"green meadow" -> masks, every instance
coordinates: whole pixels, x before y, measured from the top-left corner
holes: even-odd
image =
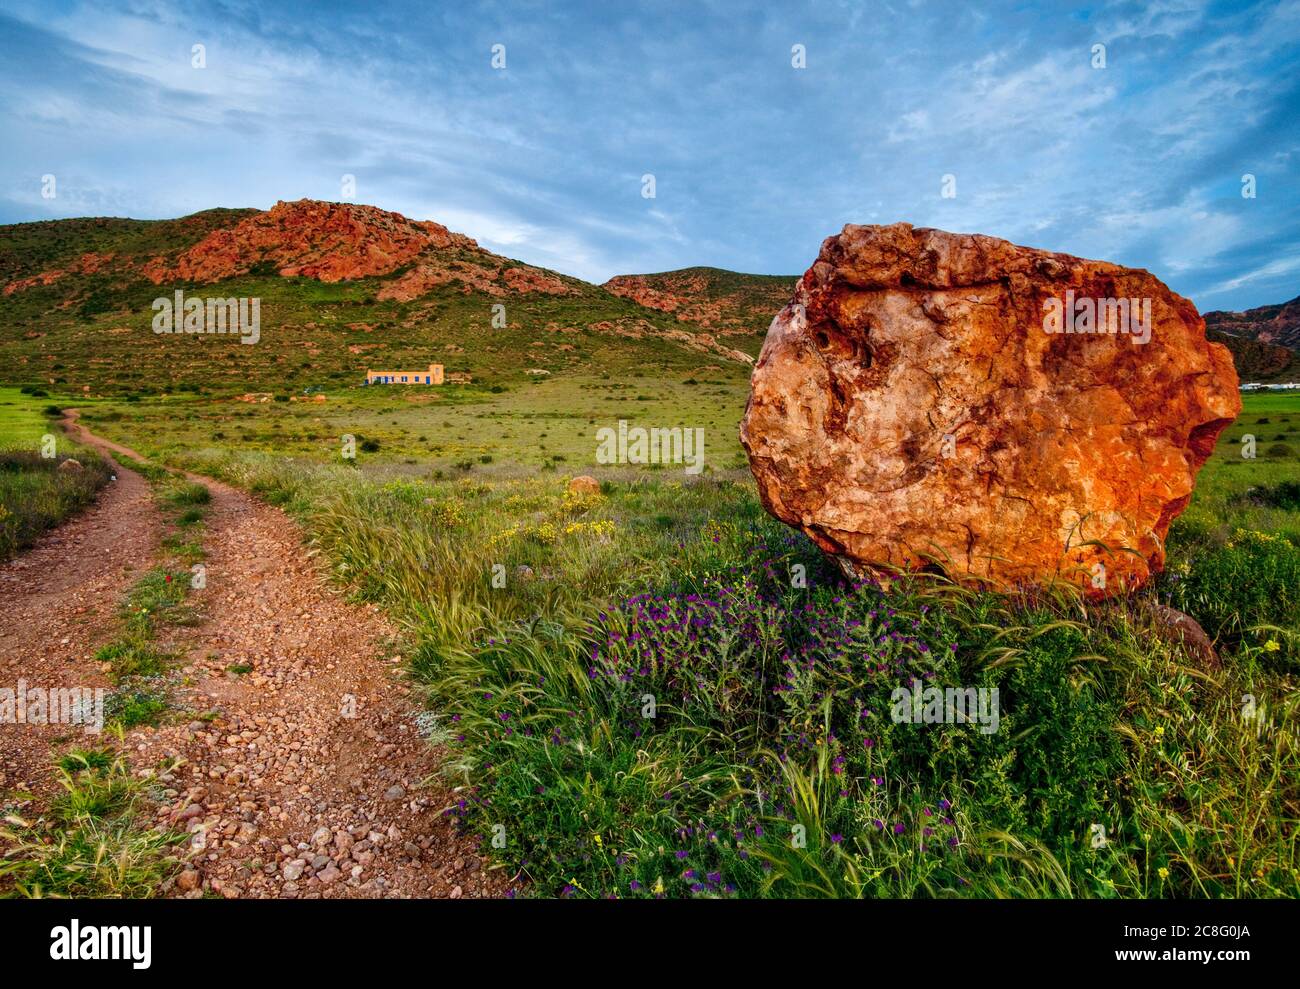
[[[23,393],[16,387],[0,387],[0,448],[28,447],[37,451],[43,436],[51,432],[48,417],[41,412],[51,402],[47,399]]]
[[[459,788],[450,812],[519,883],[518,895],[593,897],[759,896],[1288,897],[1300,894],[1300,722],[1297,662],[1300,658],[1300,395],[1253,395],[1203,471],[1190,509],[1171,528],[1167,572],[1127,600],[1088,605],[1065,589],[1023,599],[956,586],[938,575],[882,587],[846,584],[811,545],[762,511],[735,437],[747,390],[742,376],[649,376],[555,379],[492,390],[458,386],[424,392],[356,388],[329,394],[325,403],[275,401],[253,405],[194,395],[80,402],[91,428],[159,460],[239,484],[293,514],[343,587],[385,608],[404,628],[409,676],[427,701],[433,738],[450,756],[434,772]],[[645,425],[698,425],[706,430],[705,472],[598,465],[594,430],[622,419]],[[998,689],[1000,727],[896,723],[889,711],[901,675],[946,687]],[[1216,643],[1219,669],[1160,631],[1160,605],[1191,613]],[[599,493],[568,492],[568,479],[594,474]],[[356,459],[341,457],[342,435],[358,438]],[[1242,457],[1243,434],[1256,436],[1256,458]]]
[[[583,473],[595,468],[596,431],[624,420],[642,426],[685,426],[704,429],[706,464],[714,471],[745,469],[737,430],[748,389],[744,371],[689,373],[664,377],[649,370],[617,380],[591,377],[542,378],[502,388],[450,386],[400,390],[375,386],[325,392],[325,402],[291,401],[286,391],[264,404],[178,393],[162,398],[92,400],[78,403],[92,429],[101,426],[142,454],[162,458],[203,449],[272,454],[324,463],[340,460],[343,436],[354,436],[358,446],[357,467],[413,476],[527,477],[537,472]]]
[[[17,388],[0,388],[0,562],[30,546],[39,536],[91,502],[96,492],[109,480],[109,466],[94,453],[70,442],[53,422],[59,411],[44,394],[29,394]],[[59,465],[72,456],[83,468],[60,470]]]

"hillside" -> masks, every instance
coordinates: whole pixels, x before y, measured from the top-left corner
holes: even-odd
[[[1204,314],[1208,336],[1226,344],[1232,350],[1242,381],[1300,381],[1300,296],[1285,303],[1260,307],[1242,312],[1211,311]]]
[[[1260,307],[1242,312],[1211,311],[1204,314],[1207,326],[1219,331],[1266,343],[1278,345],[1294,350],[1300,350],[1300,296],[1287,302]]]
[[[442,362],[454,380],[490,386],[570,373],[607,375],[628,368],[657,367],[684,377],[704,367],[744,376],[750,358],[694,325],[595,285],[499,256],[434,222],[420,222],[369,206],[304,200],[259,210],[211,210],[168,222],[94,218],[0,226],[0,375],[10,384],[42,384],[95,393],[147,393],[174,390],[227,392],[352,386],[361,380],[367,367],[400,367]],[[200,333],[168,335],[153,332],[154,300],[171,298],[178,289],[193,297],[259,299],[261,327],[257,344],[243,346],[235,336]]]
[[[773,316],[791,299],[799,275],[779,276],[745,274],[707,267],[695,267],[654,274],[616,276],[603,284],[613,294],[630,299],[645,307],[671,315],[679,322],[694,326],[756,357]]]
[[[1225,332],[1211,327],[1207,321],[1207,339],[1224,344],[1231,351],[1241,382],[1275,382],[1300,380],[1300,353],[1287,347]]]
[[[443,363],[452,380],[491,387],[565,374],[606,376],[630,368],[660,367],[683,378],[704,369],[743,379],[758,353],[772,317],[790,299],[797,276],[752,275],[707,267],[616,277],[599,286],[500,256],[434,221],[417,221],[372,206],[302,200],[267,209],[210,209],[171,221],[87,218],[0,225],[0,384],[38,384],[94,393],[229,392],[347,387],[359,383],[368,367],[401,367]],[[1207,334],[1230,348],[1243,381],[1300,380],[1300,303],[1299,299],[1238,313],[1206,312]],[[227,335],[160,335],[152,332],[153,302],[180,289],[192,296],[260,299],[260,340],[250,347]]]

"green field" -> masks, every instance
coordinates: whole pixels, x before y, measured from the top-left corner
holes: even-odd
[[[43,436],[51,432],[48,417],[41,411],[50,404],[50,400],[24,394],[16,387],[0,387],[0,448],[26,447],[37,451]]]
[[[453,757],[439,770],[466,788],[459,825],[489,838],[501,824],[510,840],[494,857],[525,880],[519,891],[538,896],[1294,896],[1300,893],[1300,753],[1300,467],[1293,440],[1300,431],[1300,395],[1247,395],[1242,419],[1224,434],[1187,511],[1170,530],[1168,571],[1130,600],[1087,606],[1068,593],[1023,601],[925,579],[884,590],[845,586],[812,546],[763,512],[734,438],[746,395],[743,380],[558,378],[497,393],[453,387],[427,394],[363,388],[333,394],[321,405],[282,402],[248,405],[198,396],[81,402],[91,428],[166,461],[234,482],[291,511],[343,586],[385,608],[403,627],[409,668]],[[916,730],[881,717],[896,679],[853,660],[879,652],[881,662],[930,675],[938,685],[978,685],[1002,691],[1002,729],[988,736],[967,725]],[[708,469],[701,473],[596,464],[594,428],[619,420],[706,428]],[[1216,671],[1157,631],[1153,608],[1166,603],[1193,615],[1214,640],[1224,666]],[[602,482],[598,496],[566,493],[566,479],[589,472]],[[337,444],[344,431],[378,441],[345,462]],[[1243,433],[1257,436],[1257,458],[1241,457]],[[790,581],[796,562],[807,570],[807,588]],[[655,718],[641,716],[647,694],[657,702]]]
[[[39,536],[89,504],[97,492],[109,479],[109,465],[93,452],[72,443],[56,425],[51,414],[58,411],[47,396],[26,394],[15,388],[0,388],[0,562],[31,545]],[[72,457],[82,468],[59,470],[61,463]]]
[[[89,426],[105,430],[146,455],[163,457],[204,450],[236,450],[307,459],[321,463],[339,460],[345,434],[378,445],[373,450],[359,449],[356,463],[363,468],[380,466],[402,475],[430,477],[463,472],[490,478],[527,476],[539,469],[583,473],[596,469],[596,431],[624,419],[634,425],[703,428],[707,468],[713,471],[744,470],[737,430],[747,391],[745,373],[715,371],[701,375],[655,376],[632,374],[618,381],[571,375],[527,383],[500,392],[457,386],[417,389],[387,387],[357,388],[328,393],[325,403],[274,401],[258,404],[180,394],[163,399],[78,401]]]

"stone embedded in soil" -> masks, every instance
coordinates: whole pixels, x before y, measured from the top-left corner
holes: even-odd
[[[902,225],[850,226],[824,242],[818,259],[799,281],[794,299],[773,320],[755,370],[740,433],[764,504],[772,514],[801,530],[855,575],[918,568],[932,562],[1002,587],[1070,580],[1095,598],[1138,586],[1162,568],[1168,524],[1189,504],[1195,478],[1222,431],[1241,411],[1237,376],[1227,348],[1206,341],[1204,325],[1194,306],[1146,271],[1032,249],[982,235],[962,235]],[[1149,324],[1110,322],[1119,332],[1061,332],[1051,317],[1073,303],[1135,299],[1134,315],[1150,300]]]

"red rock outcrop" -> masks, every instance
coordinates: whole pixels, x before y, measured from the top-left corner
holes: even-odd
[[[46,286],[52,284],[70,273],[85,274],[94,274],[112,262],[115,256],[113,253],[100,254],[95,252],[87,252],[82,254],[76,262],[66,269],[51,269],[26,278],[16,280],[5,285],[3,295],[8,296],[35,286]]]
[[[602,286],[612,294],[631,300],[644,307],[671,314],[680,322],[697,325],[718,337],[733,335],[748,336],[763,329],[770,321],[771,313],[788,299],[794,277],[752,275],[707,268],[694,268],[649,275],[620,275],[610,279]]]
[[[504,268],[505,260],[486,251],[478,251],[482,263],[478,264],[458,258],[446,258],[435,253],[425,257],[413,268],[380,288],[376,296],[378,300],[411,301],[442,285],[459,284],[464,293],[476,291],[497,297],[537,293],[551,295],[570,295],[578,292],[559,278],[541,269],[529,267]]]
[[[458,260],[435,259],[420,263],[399,277],[382,285],[375,296],[380,301],[391,300],[407,302],[417,298],[442,285],[460,283],[463,292],[478,291],[499,296],[506,293],[495,281],[501,270]]]
[[[1261,307],[1243,312],[1214,311],[1205,314],[1206,327],[1260,342],[1300,350],[1300,296],[1285,303]]]
[[[1001,588],[1069,581],[1096,598],[1137,586],[1162,568],[1167,527],[1190,501],[1194,480],[1221,432],[1241,411],[1237,377],[1227,349],[1206,341],[1204,324],[1193,305],[1145,271],[1022,247],[994,238],[899,225],[849,227],[824,242],[818,259],[799,281],[794,299],[774,319],[755,370],[740,432],[763,502],[773,515],[801,529],[853,574],[916,569],[931,563]],[[1112,300],[1136,300],[1125,313]],[[1100,313],[1085,325],[1089,304]]]
[[[670,328],[660,328],[649,321],[641,318],[623,318],[615,321],[604,320],[586,325],[586,330],[601,335],[611,335],[637,340],[656,337],[682,346],[687,349],[705,353],[712,353],[740,363],[752,364],[754,359],[742,351],[726,347],[709,334],[688,332]]]
[[[327,282],[387,274],[409,263],[426,250],[477,246],[473,240],[432,222],[419,222],[370,206],[304,200],[278,203],[271,210],[249,216],[233,226],[216,230],[169,264],[163,259],[155,259],[144,267],[144,275],[156,284],[169,280],[208,283],[247,273],[260,265],[270,264],[283,276],[304,276]]]

